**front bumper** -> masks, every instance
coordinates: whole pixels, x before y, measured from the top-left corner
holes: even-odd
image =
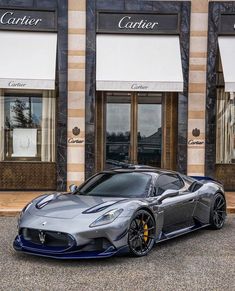
[[[59,259],[80,259],[101,258],[105,258],[124,253],[128,252],[129,249],[128,246],[123,246],[117,249],[112,244],[108,245],[106,249],[94,250],[89,251],[89,245],[85,249],[77,246],[75,239],[73,243],[67,248],[53,247],[49,247],[44,245],[40,245],[32,243],[24,239],[23,235],[17,235],[13,243],[13,248],[17,251],[34,255]]]

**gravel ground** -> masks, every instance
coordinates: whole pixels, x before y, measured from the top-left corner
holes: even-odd
[[[36,257],[17,253],[12,249],[12,242],[16,233],[16,218],[0,218],[0,290],[97,290],[170,290],[174,291],[183,290],[228,290],[235,291],[235,215],[229,215],[226,223],[223,229],[219,231],[206,230],[201,230],[157,245],[148,256],[140,258],[121,257],[99,260],[61,261],[50,259]]]

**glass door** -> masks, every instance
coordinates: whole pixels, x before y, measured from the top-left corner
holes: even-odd
[[[156,94],[152,96],[148,94],[143,94],[139,93],[141,94],[137,94],[138,101],[137,122],[137,143],[138,141],[137,150],[137,160],[138,164],[148,165],[156,167],[161,167],[162,138],[162,106],[161,102],[162,98],[160,93],[158,97]]]
[[[119,93],[113,92],[111,93],[106,93],[104,100],[105,104],[104,115],[104,127],[105,131],[104,138],[104,168],[110,168],[117,162],[122,162],[149,165],[157,167],[161,167],[162,137],[162,94],[140,93]]]
[[[121,94],[107,94],[106,99],[106,107],[105,144],[105,160],[106,168],[116,162],[131,162],[131,152],[130,148],[131,142],[131,95],[125,94],[119,93]]]

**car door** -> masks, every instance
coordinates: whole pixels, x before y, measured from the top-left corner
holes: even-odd
[[[160,207],[164,213],[163,232],[168,233],[187,227],[194,223],[192,218],[194,209],[196,201],[194,193],[186,190],[185,184],[182,178],[177,174],[163,174],[159,176],[156,182],[156,187],[157,195],[160,196],[167,190],[175,190],[178,194],[178,195],[164,199],[161,203]]]

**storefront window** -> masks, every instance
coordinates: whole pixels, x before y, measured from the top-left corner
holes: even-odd
[[[32,161],[55,162],[55,108],[56,100],[53,91],[41,91],[43,92],[31,93],[5,92],[1,94],[0,113],[0,141],[0,161]]]
[[[235,113],[234,106],[235,108],[234,97],[234,92],[225,92],[223,87],[217,89],[217,109],[216,122],[217,126],[216,131],[216,163],[235,163]]]

